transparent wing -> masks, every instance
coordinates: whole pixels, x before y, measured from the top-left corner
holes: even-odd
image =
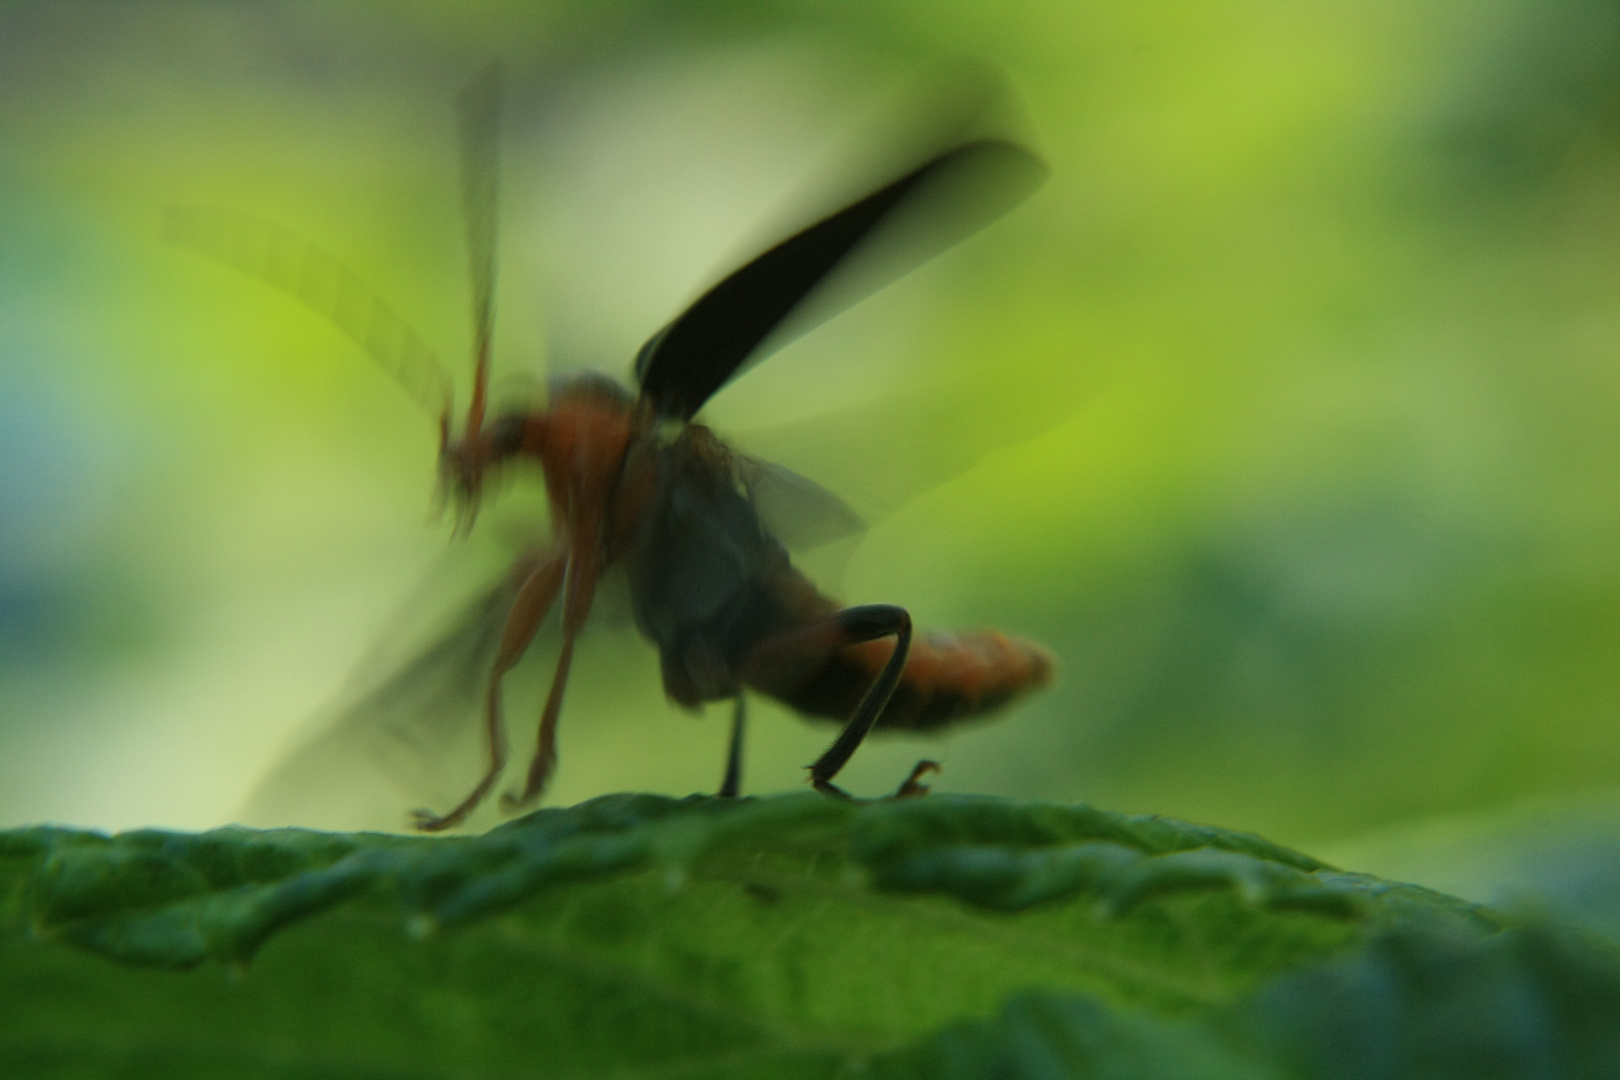
[[[498,642],[522,577],[522,570],[511,572],[460,609],[446,627],[402,664],[380,678],[367,680],[336,717],[269,771],[243,806],[242,819],[247,824],[278,826],[293,824],[337,828],[405,829],[410,808],[420,805],[447,805],[459,800],[479,775],[483,758],[481,714],[484,690]],[[411,620],[421,598],[416,596],[400,617]],[[377,666],[375,658],[360,665],[362,673]]]
[[[215,260],[262,281],[300,301],[355,341],[432,416],[441,416],[448,405],[452,386],[440,362],[419,336],[381,296],[348,267],[324,249],[284,227],[246,213],[207,206],[168,206],[164,213],[163,238],[174,245]]]
[[[867,527],[866,521],[838,496],[810,480],[786,468],[741,454],[735,454],[737,469],[754,509],[767,530],[792,551],[808,551],[861,534]]]
[[[774,462],[783,473],[791,469],[815,478],[813,485],[824,484],[855,518],[870,524],[880,521],[916,497],[969,471],[993,452],[1036,437],[1070,420],[1106,378],[1106,363],[1080,362],[1062,379],[1033,377],[1001,378],[994,372],[957,378],[915,381],[906,391],[863,404],[787,422],[735,431],[733,441],[751,455]]]

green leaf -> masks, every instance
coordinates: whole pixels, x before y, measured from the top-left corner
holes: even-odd
[[[1507,940],[1496,915],[1437,893],[1338,871],[1254,836],[1083,807],[946,796],[897,802],[853,803],[807,794],[753,800],[612,795],[569,809],[544,809],[478,837],[437,838],[228,828],[198,835],[144,831],[114,836],[47,828],[0,833],[0,1074],[217,1076],[826,1076],[1309,1075],[1320,1051],[1275,1017],[1339,1014],[1332,964],[1375,965],[1414,926],[1468,951]],[[1605,956],[1575,995],[1583,1009],[1619,984]],[[1535,960],[1515,953],[1497,967],[1517,979]]]

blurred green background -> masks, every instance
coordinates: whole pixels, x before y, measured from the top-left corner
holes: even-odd
[[[585,365],[623,376],[638,343],[717,276],[773,238],[885,97],[939,58],[974,55],[1006,72],[1053,175],[1027,204],[937,261],[791,346],[725,391],[705,414],[715,427],[881,514],[857,550],[825,561],[843,598],[907,604],[925,627],[997,626],[1048,643],[1062,664],[1057,686],[999,719],[934,742],[889,740],[865,748],[843,776],[861,794],[890,789],[919,755],[945,762],[940,789],[1074,800],[1242,827],[1377,871],[1415,829],[1524,807],[1609,806],[1620,758],[1620,4],[1581,1],[932,3],[229,4],[9,4],[0,15],[0,823],[205,827],[232,820],[265,771],[332,717],[348,674],[457,552],[443,523],[426,523],[437,435],[428,419],[331,326],[260,283],[158,242],[162,206],[198,202],[239,208],[295,228],[345,259],[394,302],[459,376],[468,339],[451,98],[490,55],[506,62],[496,383],[511,387]],[[663,703],[652,649],[607,610],[593,625],[565,713],[554,805],[614,790],[707,791],[719,781],[726,709],[693,720]],[[791,789],[831,735],[758,702],[747,781],[753,791]],[[410,795],[349,780],[340,761],[327,782],[348,801],[309,823],[402,826]],[[512,521],[487,530],[540,528],[532,492],[511,491]]]

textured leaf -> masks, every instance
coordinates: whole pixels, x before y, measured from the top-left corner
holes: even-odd
[[[993,1020],[952,1023],[932,1039],[873,1061],[869,1075],[887,1080],[967,1080],[971,1078],[1128,1077],[1138,1080],[1190,1080],[1204,1077],[1317,1080],[1512,1080],[1553,1077],[1586,1080],[1620,1075],[1620,967],[1614,955],[1571,932],[1535,925],[1488,935],[1476,927],[1421,920],[1383,932],[1348,957],[1274,980],[1235,1005],[1184,1016],[1125,1010],[1074,995],[1016,994]]]
[[[1299,1035],[1300,1022],[1340,1016],[1371,1047],[1386,1011],[1413,1027],[1385,1033],[1415,1046],[1444,1018],[1447,986],[1483,986],[1467,964],[1500,978],[1499,1000],[1567,982],[1485,910],[1431,892],[1334,870],[1255,836],[1094,809],[963,797],[858,804],[809,794],[752,800],[613,795],[569,809],[545,809],[477,837],[426,838],[224,828],[200,836],[143,831],[114,836],[47,828],[0,834],[0,1072],[5,1075],[458,1076],[899,1076],[1354,1076],[1322,1041]],[[1606,1047],[1602,1009],[1618,983],[1612,959],[1564,945],[1560,963],[1585,973],[1560,1004],[1575,1019],[1550,1026],[1554,1046]],[[1429,966],[1462,973],[1438,988],[1378,976],[1397,954],[1440,957]]]

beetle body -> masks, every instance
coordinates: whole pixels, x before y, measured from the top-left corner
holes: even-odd
[[[447,813],[416,812],[417,827],[431,832],[457,825],[491,793],[507,762],[500,686],[552,609],[560,604],[561,643],[526,780],[507,807],[529,804],[543,792],[557,762],[556,733],[574,650],[603,572],[617,563],[627,571],[636,626],[658,649],[668,698],[689,709],[724,698],[738,702],[722,795],[738,793],[745,689],[767,694],[806,716],[843,723],[838,739],[810,768],[812,783],[824,790],[874,726],[925,732],[992,711],[1051,679],[1052,657],[1038,645],[996,632],[914,638],[908,612],[892,605],[840,606],[801,574],[762,516],[757,487],[772,468],[734,452],[694,417],[707,400],[805,313],[807,300],[884,226],[912,222],[906,258],[920,262],[1021,201],[1045,176],[1040,160],[1007,138],[958,136],[891,181],[775,245],[715,284],[646,342],[635,359],[635,393],[601,375],[580,376],[555,386],[546,408],[485,418],[493,321],[498,67],[490,66],[459,97],[463,201],[472,281],[474,335],[472,395],[460,434],[452,438],[449,380],[404,321],[325,252],[261,221],[190,208],[170,210],[168,238],[260,277],[326,315],[392,373],[404,388],[440,418],[440,478],[470,528],[487,476],[524,465],[542,470],[554,534],[550,547],[523,553],[487,606],[506,611],[482,690],[488,767],[470,794]],[[429,656],[462,651],[440,643]]]
[[[627,569],[636,626],[659,650],[665,692],[685,708],[732,698],[745,687],[767,694],[808,717],[846,719],[885,661],[890,650],[880,643],[835,644],[779,655],[769,644],[834,614],[843,606],[825,596],[793,566],[787,548],[761,523],[731,450],[703,424],[685,424],[673,438],[662,437],[653,418],[638,412],[634,398],[608,380],[590,377],[558,388],[553,406],[541,414],[512,414],[497,421],[483,456],[493,464],[530,457],[544,470],[553,518],[576,559],[594,575],[619,562]],[[992,631],[961,636],[937,635],[914,639],[899,685],[876,723],[879,727],[926,731],[994,710],[1025,690],[1046,684],[1053,669],[1049,652],[1031,642]]]

